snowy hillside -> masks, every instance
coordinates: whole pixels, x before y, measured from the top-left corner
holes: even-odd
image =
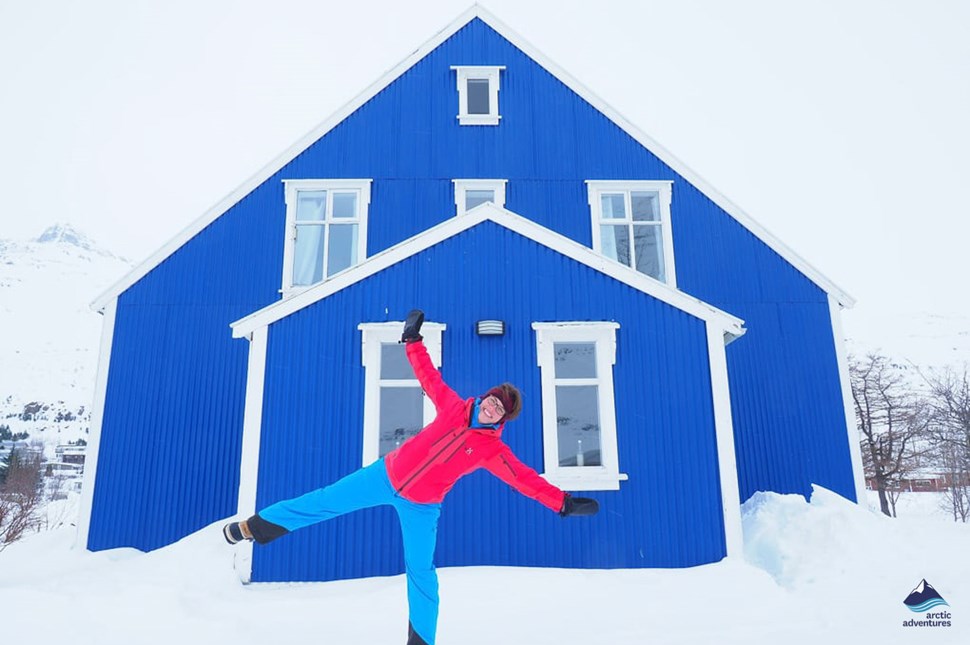
[[[52,442],[78,439],[86,424],[93,393],[102,317],[88,308],[92,300],[131,268],[131,263],[102,248],[67,223],[50,226],[35,239],[25,242],[0,239],[0,353],[0,423],[9,426],[12,432],[28,431],[33,439],[44,438],[43,433],[61,433],[60,437],[46,437]]]
[[[689,569],[598,570],[474,567],[440,569],[442,607],[438,638],[440,645],[487,645],[498,643],[541,645],[609,644],[768,645],[955,643],[970,643],[970,560],[966,556],[970,526],[939,520],[892,520],[848,502],[825,489],[816,489],[809,504],[801,496],[760,493],[743,505],[744,556]],[[404,576],[312,583],[241,585],[233,572],[234,549],[224,543],[218,522],[170,546],[147,554],[128,549],[91,553],[72,548],[73,532],[70,527],[34,535],[0,553],[0,606],[4,609],[3,637],[13,643],[53,642],[55,635],[68,635],[72,642],[108,645],[187,643],[404,643],[407,620]],[[949,614],[948,625],[909,625],[910,621],[927,621],[926,612],[912,612],[902,601],[924,579],[948,602],[931,611]]]

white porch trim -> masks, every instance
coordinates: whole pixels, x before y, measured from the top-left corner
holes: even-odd
[[[465,216],[452,218],[374,256],[351,269],[282,301],[270,305],[231,324],[234,338],[245,337],[260,327],[264,327],[412,256],[486,221],[491,221],[675,307],[705,321],[714,322],[723,333],[735,338],[744,333],[742,320],[689,295],[607,258],[580,244],[512,212],[489,203],[485,203],[469,211]]]
[[[729,558],[741,557],[743,553],[743,540],[740,499],[727,364],[724,335],[720,329],[708,322],[707,329],[710,375],[718,458],[726,553]]]
[[[258,469],[260,446],[266,358],[268,339],[268,327],[263,327],[253,331],[250,340],[244,414],[237,515],[241,519],[255,514],[258,479]],[[245,584],[251,581],[253,542],[246,541],[238,545],[235,557],[235,569],[241,581]]]

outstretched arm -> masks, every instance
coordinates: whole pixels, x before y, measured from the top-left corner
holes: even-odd
[[[538,501],[555,512],[559,512],[564,508],[566,493],[546,481],[534,470],[517,459],[509,448],[503,445],[502,451],[484,463],[486,469],[521,493]]]

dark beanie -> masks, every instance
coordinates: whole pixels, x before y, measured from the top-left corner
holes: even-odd
[[[517,388],[509,383],[504,383],[491,389],[482,397],[494,396],[500,401],[505,411],[504,421],[510,421],[514,419],[519,415],[522,406],[521,395]]]

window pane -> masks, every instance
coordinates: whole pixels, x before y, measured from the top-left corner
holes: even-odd
[[[330,225],[327,275],[330,276],[357,263],[358,225]]]
[[[664,262],[662,238],[662,230],[660,226],[654,225],[640,225],[634,227],[634,238],[636,257],[636,270],[665,282]]]
[[[468,211],[481,204],[486,202],[490,202],[494,203],[495,199],[494,194],[494,190],[465,190],[465,210]]]
[[[630,266],[631,266],[629,235],[629,230],[627,226],[608,225],[600,227],[601,237],[602,253],[606,256]]]
[[[636,221],[660,221],[659,196],[656,192],[631,192],[631,204],[633,219]]]
[[[489,106],[489,79],[468,79],[467,84],[467,102],[468,114],[475,115],[479,114],[486,115],[490,113]]]
[[[333,218],[355,218],[357,215],[357,192],[335,192],[333,196]]]
[[[422,392],[420,387],[408,388],[388,388],[380,388],[379,454],[382,456],[392,451],[410,437],[418,433],[423,428],[423,409]]]
[[[406,345],[399,343],[382,343],[381,348],[380,379],[416,379],[415,375],[407,359],[405,349]]]
[[[298,199],[296,217],[297,221],[323,221],[325,218],[327,191],[298,191]]]
[[[556,378],[596,378],[596,348],[595,343],[554,343],[554,373]]]
[[[625,203],[624,194],[620,193],[614,194],[605,194],[601,195],[602,218],[607,219],[622,219],[626,218],[625,209]]]
[[[323,243],[324,227],[319,225],[296,226],[297,235],[295,245],[293,276],[293,286],[311,285],[322,280],[323,254]]]
[[[598,403],[598,386],[556,386],[556,393],[559,466],[601,466],[600,429]]]

